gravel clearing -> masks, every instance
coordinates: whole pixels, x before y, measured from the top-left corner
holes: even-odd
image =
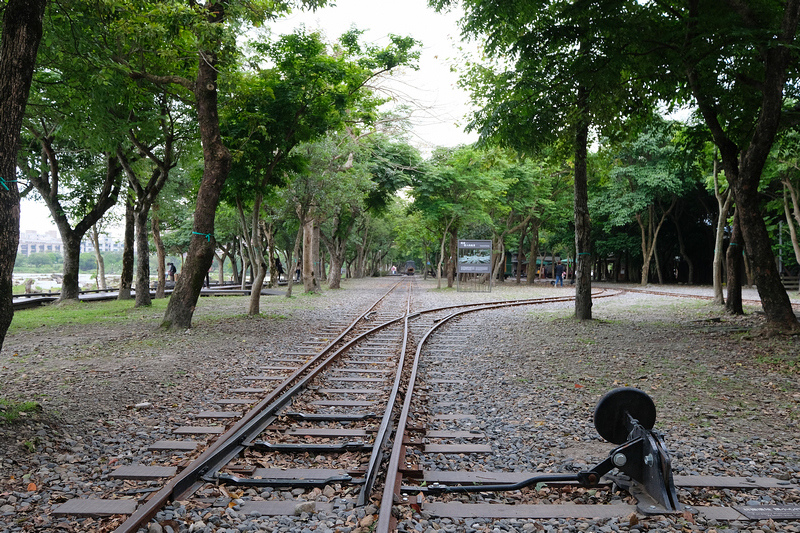
[[[465,383],[434,390],[426,407],[431,413],[456,410],[477,415],[474,420],[439,423],[436,429],[480,430],[492,446],[493,454],[430,454],[423,458],[426,469],[505,471],[574,472],[601,461],[613,446],[598,437],[591,421],[595,403],[605,392],[619,386],[639,387],[653,397],[658,410],[656,428],[664,432],[676,475],[771,476],[788,482],[785,488],[742,491],[699,489],[678,491],[681,502],[727,506],[800,502],[800,384],[800,339],[796,337],[763,337],[756,334],[763,318],[751,307],[744,317],[728,317],[708,301],[631,293],[594,301],[593,322],[574,322],[571,303],[508,309],[469,315],[454,324],[466,340],[447,372],[460,372]],[[166,455],[145,450],[153,441],[173,438],[172,428],[194,423],[198,409],[214,409],[211,401],[241,383],[236,379],[254,374],[265,359],[296,349],[299,343],[351,309],[369,306],[387,279],[345,280],[343,290],[325,292],[322,296],[262,297],[262,317],[246,318],[246,297],[204,298],[199,302],[193,330],[169,334],[156,328],[163,313],[147,309],[124,323],[41,328],[8,336],[0,356],[0,396],[14,400],[37,400],[43,411],[14,425],[0,424],[0,531],[110,531],[119,521],[52,516],[53,507],[73,497],[107,497],[124,489],[158,488],[159,483],[121,481],[108,477],[120,465],[181,463],[194,452]],[[377,507],[357,507],[328,490],[239,490],[209,487],[203,504],[176,502],[152,523],[149,532],[331,531],[364,532],[371,530]],[[574,519],[538,520],[438,519],[408,510],[398,525],[401,531],[710,531],[800,531],[800,521],[718,522],[682,515],[599,520]],[[417,301],[419,307],[572,293],[571,289],[505,284],[490,294],[435,290],[435,282],[418,280]],[[245,511],[248,502],[287,496],[299,502],[330,503],[329,510],[318,510],[306,503],[292,516],[268,517]],[[567,496],[546,487],[490,497],[524,503],[565,501]],[[628,495],[588,491],[569,497],[572,503],[628,503]],[[709,288],[656,287],[663,290],[709,294]]]

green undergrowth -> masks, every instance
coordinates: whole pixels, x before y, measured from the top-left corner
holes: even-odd
[[[17,422],[22,418],[28,415],[41,411],[41,407],[38,403],[31,401],[19,402],[14,402],[6,399],[0,398],[0,424],[11,424]]]
[[[16,311],[11,325],[8,331],[9,335],[25,331],[29,331],[44,327],[56,328],[64,326],[78,326],[86,324],[102,324],[117,325],[133,321],[152,321],[155,327],[162,321],[169,299],[153,299],[149,307],[134,308],[134,300],[119,301],[115,300],[90,302],[65,302]],[[261,296],[261,313],[256,317],[249,317],[245,312],[248,305],[248,297],[231,296],[222,298],[200,298],[193,319],[193,324],[213,324],[222,320],[257,318],[272,320],[285,320],[289,318],[287,311],[310,308],[311,297],[304,294],[290,300],[277,296]]]
[[[152,300],[152,306],[135,308],[133,300],[121,301],[116,300],[96,302],[67,302],[43,306],[36,308],[16,311],[8,333],[13,334],[17,332],[34,330],[43,327],[53,327],[103,323],[116,324],[132,320],[152,320],[154,315],[163,316],[168,300],[164,299]]]

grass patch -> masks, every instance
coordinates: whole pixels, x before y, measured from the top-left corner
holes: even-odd
[[[38,403],[30,401],[16,403],[12,401],[0,398],[0,423],[11,424],[16,422],[28,414],[35,413],[41,411],[41,407]]]
[[[154,299],[151,306],[147,307],[134,308],[134,300],[119,301],[115,300],[96,302],[70,302],[48,305],[37,308],[16,311],[7,333],[11,334],[21,331],[28,331],[43,327],[53,327],[105,323],[111,324],[126,322],[132,320],[153,320],[155,312],[160,318],[165,310],[168,303],[168,299]]]

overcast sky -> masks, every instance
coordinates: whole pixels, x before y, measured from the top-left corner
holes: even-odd
[[[459,60],[458,46],[462,46],[457,25],[458,13],[440,14],[427,7],[427,0],[338,0],[335,6],[308,13],[299,11],[270,25],[274,34],[284,34],[303,24],[310,30],[322,29],[328,40],[334,40],[352,26],[364,31],[363,40],[378,45],[387,44],[389,33],[405,36],[410,35],[423,43],[419,71],[407,69],[392,77],[387,83],[387,88],[398,98],[413,107],[413,134],[410,141],[425,153],[435,146],[454,146],[475,141],[476,135],[463,133],[464,116],[470,111],[468,95],[457,87],[458,74],[451,71],[451,66]],[[48,211],[42,201],[34,202],[22,200],[21,229],[44,231],[55,228]]]
[[[303,24],[310,30],[321,29],[329,41],[334,40],[353,26],[365,31],[363,40],[378,45],[388,44],[388,33],[413,37],[422,43],[419,70],[403,69],[386,81],[391,93],[414,107],[413,121],[414,131],[412,142],[426,152],[436,146],[453,146],[474,141],[477,137],[463,132],[464,117],[470,108],[468,95],[457,87],[458,74],[450,68],[461,59],[458,47],[471,45],[461,43],[457,23],[459,13],[440,14],[427,7],[427,0],[338,0],[336,6],[312,12],[296,12],[272,25],[273,34],[284,34]]]

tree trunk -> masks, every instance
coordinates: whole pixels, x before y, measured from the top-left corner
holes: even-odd
[[[59,157],[53,148],[52,137],[42,133],[35,133],[42,147],[42,151],[47,162],[47,167],[40,172],[31,174],[28,178],[44,200],[59,231],[65,248],[69,242],[71,246],[77,246],[77,250],[71,250],[73,264],[67,264],[65,249],[64,275],[60,301],[72,299],[77,301],[79,294],[78,281],[80,241],[90,229],[116,202],[121,187],[122,169],[116,157],[111,154],[105,154],[106,164],[106,174],[101,188],[94,203],[73,228],[61,203],[59,192]]]
[[[220,194],[229,173],[231,158],[229,150],[224,146],[221,135],[217,104],[217,56],[215,51],[202,51],[194,90],[198,121],[203,152],[204,169],[195,207],[192,235],[186,261],[169,302],[162,324],[167,329],[188,329],[206,276],[213,260],[215,244],[214,233],[215,212],[219,203]],[[224,3],[216,2],[207,6],[210,23],[221,23],[224,18]]]
[[[641,247],[643,262],[640,283],[643,286],[647,285],[649,279],[650,263],[652,259],[651,255],[652,251],[649,245],[652,237],[652,213],[650,213],[647,224],[644,223],[640,214],[636,215],[637,222],[640,228],[641,240]]]
[[[106,289],[107,287],[105,276],[104,260],[100,249],[99,234],[97,227],[97,223],[91,227],[90,235],[94,248],[97,266],[96,273],[96,283],[98,289]]]
[[[15,181],[19,135],[28,97],[39,44],[42,36],[42,21],[46,0],[8,0],[3,11],[2,30],[2,40],[0,44],[0,180],[0,258],[0,349],[13,317],[13,272],[19,240],[19,227],[20,215],[19,192]]]
[[[73,231],[68,225],[58,227],[61,235],[64,255],[63,277],[60,297],[58,301],[61,302],[68,300],[78,300],[80,291],[79,282],[80,246],[82,236]]]
[[[145,307],[151,305],[150,286],[150,259],[147,222],[149,209],[145,209],[140,205],[135,210],[134,217],[136,249],[137,254],[136,259],[137,266],[136,273],[135,307]]]
[[[286,271],[289,276],[287,287],[286,297],[291,299],[294,281],[296,273],[295,272],[300,265],[300,261],[298,260],[296,265],[291,267],[291,271]],[[300,258],[300,248],[303,236],[303,226],[298,227],[298,231],[295,237],[292,256],[294,258]],[[302,278],[302,267],[300,270]]]
[[[258,194],[255,199],[253,206],[253,210],[250,229],[250,237],[248,249],[252,269],[255,274],[250,293],[248,315],[253,316],[257,316],[260,312],[260,300],[261,292],[268,267],[261,248],[261,235],[260,212],[263,196]],[[237,202],[244,232],[247,228],[246,225],[241,201],[237,197]],[[272,261],[270,258],[270,265]]]
[[[253,270],[251,261],[249,259],[249,251],[245,241],[247,237],[242,237],[239,242],[240,250],[240,254],[242,262],[241,269],[241,289],[245,291],[248,281],[248,268],[251,274],[250,282],[252,283],[252,274]]]
[[[302,268],[304,289],[306,293],[317,293],[319,290],[319,283],[317,278],[317,274],[314,269],[313,253],[314,219],[311,217],[303,221],[303,270]]]
[[[784,178],[784,192],[783,196],[784,200],[784,209],[785,215],[789,229],[791,241],[796,261],[800,266],[800,244],[798,241],[797,231],[795,227],[795,222],[792,218],[790,211],[787,193],[787,189],[791,196],[795,221],[796,219],[800,225],[800,207],[796,191],[794,189],[788,179]]]
[[[313,267],[315,274],[316,285],[315,290],[319,291],[321,284],[321,282],[325,280],[325,271],[321,256],[322,256],[320,249],[320,227],[319,218],[315,216],[313,220],[312,231],[312,239],[311,243],[312,247],[312,255]]]
[[[261,261],[258,266],[256,275],[251,288],[250,295],[248,313],[249,316],[258,316],[260,312],[260,297],[267,271],[267,266],[265,262]]]
[[[687,254],[684,241],[679,223],[679,217],[673,213],[672,219],[675,225],[679,248],[679,253],[683,260],[687,262],[688,268],[688,275],[687,284],[693,284],[694,280],[694,267],[693,262],[688,254]],[[678,281],[679,275],[678,275],[675,280]]]
[[[275,246],[274,234],[273,231],[272,224],[268,224],[264,229],[267,241],[267,251],[269,259],[270,271],[270,279],[269,288],[278,287],[280,280],[280,273],[277,267],[279,259]]]
[[[437,289],[441,289],[442,284],[441,282],[444,274],[443,269],[443,265],[445,254],[445,245],[447,238],[449,230],[450,225],[453,221],[449,221],[442,235],[442,238],[440,244],[440,255],[437,267]]]
[[[515,281],[518,286],[521,282],[521,275],[524,259],[523,247],[524,241],[527,235],[527,226],[522,228],[517,251],[517,265]]]
[[[453,288],[456,274],[456,263],[458,250],[457,245],[457,229],[453,227],[450,228],[449,251],[449,256],[447,260],[447,274],[448,288]]]
[[[663,286],[664,282],[663,273],[661,267],[661,263],[659,255],[657,249],[657,243],[658,242],[654,241],[653,246],[653,255],[655,262],[656,271],[658,279],[658,283]]]
[[[575,235],[576,253],[576,286],[575,317],[579,320],[588,320],[592,319],[591,276],[591,225],[588,206],[587,153],[589,122],[587,107],[588,89],[579,86],[577,98],[578,121],[575,132],[574,206]]]
[[[744,314],[742,304],[743,253],[741,242],[741,229],[738,214],[739,209],[737,208],[734,217],[731,239],[727,252],[727,299],[725,307],[727,312],[731,314],[738,315]]]
[[[337,246],[334,240],[331,246],[328,247],[330,258],[330,275],[328,280],[330,289],[341,289],[341,271],[343,263],[343,256],[344,254],[333,248]]]
[[[236,250],[237,239],[235,237],[234,241],[227,247],[220,245],[219,247],[223,254],[223,261],[221,262],[224,266],[224,258],[227,257],[230,261],[232,269],[232,280],[233,284],[238,285],[240,282],[239,270],[237,265]],[[224,283],[224,276],[222,268],[220,271],[220,283]]]
[[[225,283],[224,268],[225,261],[227,256],[223,253],[224,254],[215,255],[218,265],[218,284],[222,287]]]
[[[157,287],[155,295],[155,299],[161,299],[165,297],[165,290],[166,278],[165,263],[166,255],[164,245],[160,233],[160,222],[158,216],[158,205],[152,207],[151,226],[151,230],[156,251],[157,257]]]
[[[717,161],[715,157],[714,164],[714,173],[715,195],[717,200],[718,206],[717,229],[716,227],[713,270],[714,304],[723,305],[725,304],[722,285],[723,275],[723,246],[724,230],[726,223],[728,214],[733,198],[733,190],[729,188],[724,198],[719,191]]]
[[[653,204],[648,207],[648,220],[646,224],[642,221],[641,215],[637,214],[636,218],[641,230],[643,261],[641,284],[646,286],[649,276],[650,261],[655,257],[656,263],[658,263],[658,259],[656,253],[657,238],[665,220],[673,210],[677,202],[677,198],[673,198],[670,206],[665,212],[664,210],[656,226],[654,222],[656,208]],[[660,264],[656,264],[659,278],[659,283],[663,283],[663,279],[660,273]]]
[[[792,308],[789,298],[782,284],[775,262],[768,233],[761,211],[757,183],[749,184],[753,180],[739,179],[733,187],[737,206],[736,210],[747,256],[751,266],[751,271],[770,327],[781,330],[790,331],[800,330],[800,326]]]
[[[537,221],[531,226],[530,237],[531,241],[530,246],[529,262],[527,276],[527,285],[534,285],[537,275],[537,266],[536,264],[539,253],[539,225]]]
[[[131,292],[134,269],[134,243],[135,229],[133,200],[127,197],[126,202],[124,238],[122,260],[122,269],[118,296],[117,300],[126,300],[131,299]]]

